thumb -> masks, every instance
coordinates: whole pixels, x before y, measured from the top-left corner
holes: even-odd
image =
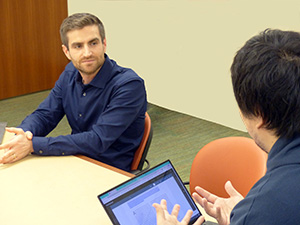
[[[230,197],[237,196],[241,196],[241,194],[235,189],[230,181],[227,181],[225,184],[225,189],[227,193],[228,193]]]
[[[28,140],[32,140],[33,136],[33,135],[30,131],[26,131],[25,133],[26,137]]]

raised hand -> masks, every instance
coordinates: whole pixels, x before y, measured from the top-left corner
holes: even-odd
[[[230,197],[228,198],[222,198],[210,193],[204,189],[200,187],[196,187],[195,189],[198,193],[193,193],[193,198],[203,207],[207,214],[213,217],[217,220],[219,225],[226,225],[230,224],[230,214],[235,205],[243,199],[243,196],[238,192],[236,190],[232,185],[230,181],[227,181],[225,185],[225,189],[227,193],[228,193]]]
[[[167,210],[167,204],[166,200],[162,199],[160,204],[154,203],[153,206],[155,207],[157,215],[157,225],[187,225],[189,222],[193,213],[193,211],[189,209],[180,223],[177,219],[180,208],[180,206],[176,204],[173,208],[173,209],[170,215]],[[201,225],[204,221],[204,217],[202,216],[198,218],[198,220],[193,224],[196,225]]]

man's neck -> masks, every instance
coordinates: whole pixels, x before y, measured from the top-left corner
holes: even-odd
[[[265,133],[263,135],[265,147],[265,151],[268,153],[269,153],[276,142],[279,138],[280,137],[276,136],[274,132],[269,130],[265,130]]]
[[[82,83],[86,85],[87,84],[88,84],[95,78],[99,71],[100,71],[101,67],[94,73],[92,74],[87,74],[80,72],[81,78],[82,76]]]
[[[81,74],[82,79],[82,83],[86,85],[87,84],[89,84],[94,78],[97,74],[93,75],[83,75]]]

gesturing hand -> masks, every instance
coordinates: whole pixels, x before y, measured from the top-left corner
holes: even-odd
[[[162,199],[160,204],[154,203],[153,206],[155,207],[157,215],[157,225],[187,225],[189,222],[193,213],[193,211],[189,209],[180,223],[177,219],[180,208],[180,206],[179,205],[175,205],[170,215],[167,210],[167,205],[166,200]],[[204,217],[202,216],[198,218],[198,220],[193,224],[195,225],[199,225],[203,223],[204,221]]]
[[[6,128],[6,131],[11,133],[15,133],[15,135],[11,140],[4,144],[0,145],[0,150],[4,150],[4,154],[2,158],[0,158],[0,163],[11,163],[19,160],[25,157],[32,152],[33,152],[32,139],[33,134],[29,131],[25,132],[20,128]]]
[[[230,197],[228,198],[222,198],[217,196],[210,193],[204,189],[196,186],[195,190],[199,193],[193,193],[193,196],[196,201],[203,207],[207,214],[213,217],[217,220],[219,225],[226,225],[230,224],[230,214],[235,205],[243,199],[243,197],[240,193],[235,190],[230,181],[227,181],[225,185],[225,189],[227,193],[228,193]]]

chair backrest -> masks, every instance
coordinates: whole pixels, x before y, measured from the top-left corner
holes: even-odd
[[[143,168],[144,163],[146,160],[146,158],[150,144],[151,144],[152,136],[152,130],[151,121],[150,117],[146,111],[145,116],[145,127],[143,137],[139,147],[135,153],[133,161],[131,165],[131,170],[133,171],[137,170],[141,171]],[[148,165],[149,167],[149,163],[147,160]]]
[[[267,153],[260,149],[252,139],[244,137],[229,137],[218,139],[207,144],[198,152],[192,164],[190,176],[190,193],[194,192],[197,185],[220,197],[228,197],[224,187],[225,183],[229,180],[237,190],[239,192],[245,197],[254,184],[266,173],[266,169]]]

